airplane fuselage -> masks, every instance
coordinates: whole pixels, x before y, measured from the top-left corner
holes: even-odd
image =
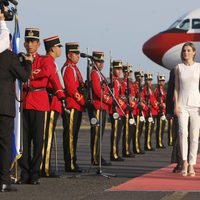
[[[170,69],[174,68],[177,64],[181,62],[181,58],[180,56],[182,47],[184,43],[189,42],[193,42],[195,45],[197,52],[196,57],[196,61],[200,63],[200,9],[187,13],[183,18],[179,18],[175,23],[178,22],[176,26],[173,26],[166,30],[157,34],[144,43],[143,47],[143,51],[146,56],[153,61],[158,64],[165,68]],[[183,26],[188,26],[186,27]]]

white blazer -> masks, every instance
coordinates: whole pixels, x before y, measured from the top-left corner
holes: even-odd
[[[178,65],[179,81],[180,89],[179,93],[178,100],[180,107],[190,106],[199,107],[200,107],[200,93],[199,89],[200,71],[200,63],[195,62],[192,66],[187,66],[184,64],[183,63],[179,64]]]

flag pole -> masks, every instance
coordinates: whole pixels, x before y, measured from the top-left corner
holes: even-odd
[[[18,80],[17,79],[15,84],[16,86],[16,111],[15,124],[13,138],[12,157],[12,164],[11,169],[15,163],[15,181],[17,181],[18,177],[18,164],[17,160],[21,157],[23,148],[23,121],[22,108],[23,110],[22,101],[22,82]],[[17,54],[19,53],[19,45],[20,33],[18,21],[17,6],[15,6],[15,24],[13,38],[12,47],[12,51]]]

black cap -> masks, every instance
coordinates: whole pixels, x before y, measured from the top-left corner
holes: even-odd
[[[158,75],[157,77],[158,81],[165,81],[165,76],[163,75]]]
[[[123,65],[123,72],[129,72],[127,71],[132,72],[132,65],[130,64],[125,64],[127,65]]]
[[[79,43],[75,42],[68,42],[70,43],[65,43],[66,54],[68,54],[70,52],[76,53],[80,53],[80,48]]]
[[[141,70],[137,71],[134,72],[135,78],[139,77],[143,77],[144,75],[143,71]]]
[[[60,44],[60,40],[58,36],[52,36],[54,37],[47,38],[43,40],[44,42],[44,44],[46,52],[49,52],[50,48],[54,47],[55,46],[62,47],[61,42]]]
[[[94,51],[92,54],[92,55],[94,59],[94,61],[104,63],[104,52],[100,52]]]
[[[122,69],[122,60],[113,60],[112,64],[113,66],[113,68],[117,68]]]
[[[145,79],[146,80],[153,80],[153,74],[151,73],[147,73],[144,75]]]
[[[37,28],[26,28],[25,31],[25,40],[30,40],[28,39],[34,40],[32,39],[39,40],[39,38],[40,30]]]

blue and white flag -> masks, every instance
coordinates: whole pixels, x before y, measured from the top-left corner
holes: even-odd
[[[16,160],[20,158],[22,153],[21,146],[21,130],[22,123],[21,118],[21,110],[20,105],[21,107],[19,100],[20,102],[21,100],[21,81],[17,80],[16,81],[16,96],[19,101],[17,101],[16,99],[16,115],[14,123],[14,130],[12,144],[12,155],[11,159],[12,163],[11,169],[16,161]],[[15,16],[15,26],[12,43],[12,51],[17,54],[19,53],[20,32],[19,27],[17,13]]]

